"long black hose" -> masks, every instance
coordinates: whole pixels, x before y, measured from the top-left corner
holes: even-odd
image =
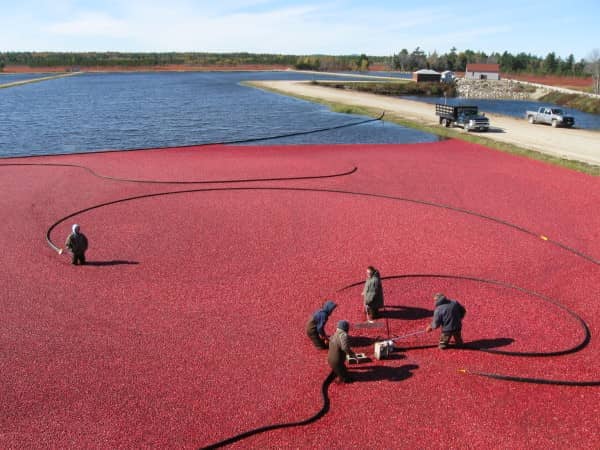
[[[260,137],[256,137],[231,140],[216,141],[172,146],[161,147],[162,150],[199,147],[223,145],[229,145],[256,142],[273,140],[304,135],[314,134],[324,132],[340,129],[352,127],[382,120],[385,114],[384,110],[378,117],[327,127],[320,128],[309,130],[292,132],[275,135],[271,135]],[[88,153],[103,153],[119,151],[136,151],[155,150],[158,148],[152,147],[137,147],[114,150],[97,150],[91,151]],[[39,157],[41,155],[29,155],[25,156],[7,156],[0,159],[27,158]],[[54,153],[53,156],[70,155],[75,153]]]
[[[288,191],[321,192],[356,195],[411,202],[442,208],[490,220],[510,227],[533,236],[538,236],[538,234],[524,228],[499,219],[470,211],[460,208],[423,201],[377,194],[325,189],[280,187],[245,187],[243,188],[212,188],[162,192],[125,198],[92,206],[75,212],[58,220],[47,230],[46,239],[48,243],[56,252],[59,248],[51,242],[50,235],[53,229],[62,222],[74,216],[90,210],[118,203],[140,199],[168,195],[173,195],[187,193],[220,191],[250,191],[254,190],[267,191]],[[575,347],[553,352],[512,352],[490,349],[479,349],[484,352],[515,356],[528,356],[532,357],[564,355],[578,351],[587,346],[591,338],[589,328],[583,319],[575,313],[559,303],[541,294],[516,286],[494,280],[489,280],[471,277],[442,274],[419,274],[417,275],[397,275],[396,278],[417,277],[442,277],[476,281],[494,284],[508,288],[519,290],[542,299],[547,302],[551,303],[565,311],[577,320],[584,331],[584,338]],[[599,266],[600,262],[589,256],[563,245],[556,245]],[[534,380],[521,377],[504,376],[505,378],[515,381],[534,382],[524,380]],[[560,384],[562,381],[541,379],[540,383],[548,384],[549,383]],[[582,386],[587,386],[597,381],[583,382]],[[358,282],[341,289],[347,289],[363,282]],[[568,381],[569,385],[578,385],[574,382]],[[555,243],[546,238],[548,242]]]
[[[495,349],[473,348],[466,345],[465,349],[510,356],[529,357],[540,357],[563,356],[577,352],[585,348],[589,343],[591,339],[591,334],[587,323],[576,313],[560,303],[540,293],[514,285],[496,280],[487,279],[461,275],[439,274],[404,274],[381,277],[384,280],[418,278],[455,279],[490,284],[522,292],[534,297],[536,297],[561,309],[577,321],[583,332],[583,336],[580,342],[573,346],[560,350],[548,352],[523,352],[499,350]],[[339,289],[338,292],[362,285],[365,281],[359,281],[351,284]]]
[[[464,280],[496,285],[506,288],[520,291],[532,296],[536,297],[561,309],[575,319],[579,324],[583,332],[583,337],[580,342],[568,348],[562,350],[550,352],[520,352],[474,347],[466,344],[463,349],[510,356],[525,357],[538,357],[561,356],[578,352],[587,346],[591,339],[591,334],[588,325],[578,314],[556,301],[544,295],[528,289],[499,281],[468,276],[443,274],[404,274],[402,275],[394,275],[382,277],[383,280],[414,278],[435,278]],[[459,373],[475,375],[490,378],[507,381],[539,384],[583,387],[590,386],[600,386],[600,380],[572,381],[574,380],[561,380],[542,378],[535,378],[476,371],[472,371],[467,369],[459,369]],[[340,292],[363,284],[365,282],[359,281],[346,286],[337,291]]]
[[[324,380],[321,387],[321,392],[323,403],[322,407],[318,412],[306,419],[301,421],[274,424],[257,428],[249,431],[244,432],[213,444],[200,448],[203,450],[214,449],[225,446],[255,435],[265,432],[280,429],[308,425],[318,420],[328,412],[330,407],[330,400],[328,396],[328,389],[336,376],[333,370]]]
[[[196,192],[227,191],[237,190],[244,191],[254,190],[323,192],[371,197],[408,202],[441,208],[475,216],[507,226],[527,234],[538,237],[599,266],[600,261],[575,249],[571,248],[525,228],[500,219],[464,209],[426,201],[369,193],[327,189],[269,187],[247,187],[245,188],[220,188],[198,189],[166,192],[130,197],[104,203],[80,210],[66,216],[57,221],[47,230],[46,237],[48,244],[57,251],[58,249],[51,241],[50,234],[56,226],[69,218],[87,211],[109,205],[143,198]],[[442,274],[419,274],[415,275],[400,275],[387,277],[383,279],[417,277],[440,277],[460,279],[490,283],[524,292],[533,295],[562,309],[568,313],[579,322],[584,332],[584,338],[576,345],[570,348],[554,352],[512,352],[490,349],[473,349],[490,353],[518,356],[551,356],[562,355],[576,352],[587,346],[590,340],[590,331],[585,321],[575,313],[559,303],[547,297],[529,290],[495,280],[489,280],[471,277]],[[327,413],[329,407],[328,388],[335,376],[332,372],[325,380],[322,385],[323,407],[314,415],[303,421],[269,425],[242,433],[204,448],[208,449],[221,447],[254,435],[275,429],[306,425],[317,420]],[[600,386],[600,381],[578,381],[531,378],[473,371],[462,369],[462,373],[470,374],[507,381],[570,386]],[[347,289],[358,284],[354,283],[341,289]]]
[[[532,378],[515,376],[503,375],[495,373],[490,373],[475,371],[470,371],[466,369],[462,369],[458,372],[500,380],[507,381],[527,383],[538,384],[563,386],[584,387],[600,386],[600,380],[581,381],[559,380],[540,378]]]
[[[162,192],[129,197],[99,204],[80,210],[63,217],[54,223],[48,230],[46,234],[46,240],[52,249],[59,250],[52,242],[50,238],[50,233],[57,225],[74,216],[91,210],[114,204],[146,198],[171,195],[200,192],[223,191],[279,191],[302,192],[317,192],[350,195],[384,199],[396,201],[400,201],[435,207],[449,210],[477,217],[510,227],[519,231],[539,238],[564,250],[574,254],[595,264],[600,266],[600,261],[577,250],[555,241],[523,227],[497,218],[454,206],[402,197],[398,197],[380,194],[331,189],[306,188],[296,187],[231,187],[227,188],[204,188]]]
[[[321,179],[339,177],[350,175],[354,173],[358,170],[356,166],[351,169],[344,172],[324,175],[313,175],[293,177],[258,178],[240,179],[208,180],[180,181],[171,181],[167,180],[163,181],[157,180],[135,179],[122,178],[99,174],[92,169],[84,165],[72,164],[48,163],[0,163],[0,167],[21,166],[48,167],[58,167],[77,168],[85,170],[96,177],[113,181],[153,184],[222,184],[256,182],[285,181],[293,181],[302,180]]]

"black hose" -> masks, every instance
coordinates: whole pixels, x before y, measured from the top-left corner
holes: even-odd
[[[510,227],[519,231],[536,237],[540,237],[539,233],[534,232],[525,228],[497,218],[465,209],[427,201],[386,195],[342,190],[293,187],[231,187],[229,188],[211,188],[193,189],[155,193],[129,197],[96,205],[74,212],[60,219],[49,228],[46,235],[46,239],[51,248],[59,250],[52,242],[50,238],[50,232],[59,224],[69,218],[87,211],[113,204],[145,198],[188,193],[218,191],[280,191],[303,192],[317,192],[361,196],[373,198],[379,198],[412,203],[445,209],[477,217]],[[600,266],[600,261],[592,257],[567,246],[551,240],[544,236],[544,241],[551,243],[562,249],[574,254],[595,264]]]
[[[537,297],[561,309],[577,320],[583,332],[583,338],[580,342],[573,346],[562,350],[551,352],[522,352],[508,351],[471,347],[467,344],[460,349],[478,351],[509,356],[526,357],[538,357],[561,356],[578,352],[587,346],[591,339],[591,334],[587,323],[578,315],[567,307],[548,297],[534,291],[510,284],[495,280],[466,276],[442,274],[404,274],[402,275],[394,275],[382,277],[383,280],[414,278],[435,278],[464,280],[491,284],[520,291],[532,296]],[[466,369],[462,369],[458,372],[491,378],[508,381],[543,384],[553,385],[576,386],[600,386],[600,380],[577,381],[567,380],[560,380],[541,378],[533,378],[510,375],[472,371]],[[360,281],[346,286],[337,291],[340,292],[360,285],[364,282]],[[421,346],[420,348],[428,348],[431,346]],[[410,349],[403,348],[405,351]]]
[[[515,376],[503,375],[499,374],[464,370],[464,374],[470,374],[489,378],[507,381],[527,383],[549,385],[568,386],[581,387],[600,386],[600,380],[580,381],[561,380],[538,378],[532,378]]]
[[[59,250],[51,241],[50,234],[56,226],[69,218],[90,210],[113,204],[151,197],[199,192],[230,191],[249,191],[253,190],[274,191],[290,191],[321,192],[353,195],[403,201],[446,209],[474,216],[504,225],[533,236],[539,237],[594,264],[599,265],[599,261],[574,249],[548,239],[523,227],[507,222],[503,220],[464,209],[426,201],[377,194],[328,189],[279,187],[245,187],[243,188],[215,188],[195,189],[148,194],[130,197],[100,204],[74,212],[58,220],[47,230],[46,239],[49,245],[56,250]],[[579,322],[584,332],[584,338],[576,345],[570,348],[554,352],[511,352],[489,349],[471,349],[492,353],[515,356],[550,356],[563,355],[576,352],[587,346],[590,341],[590,331],[585,321],[575,313],[559,303],[536,292],[498,281],[472,277],[441,274],[415,274],[411,275],[399,275],[383,277],[383,279],[406,278],[410,277],[451,278],[489,283],[521,291],[533,295],[562,309],[568,313]],[[320,419],[329,409],[329,399],[326,393],[335,375],[331,373],[322,383],[323,406],[319,412],[307,419],[302,421],[270,425],[242,433],[204,448],[208,449],[221,447],[260,433],[282,428],[306,425]],[[575,386],[595,386],[600,385],[600,381],[580,381],[541,379],[480,372],[469,372],[465,368],[462,372],[485,377],[518,382]],[[363,281],[342,287],[339,291],[350,288],[363,283]]]
[[[328,388],[335,378],[336,375],[332,370],[322,383],[321,390],[323,405],[319,411],[305,420],[293,422],[274,424],[257,428],[249,431],[244,432],[218,442],[201,448],[202,450],[206,450],[219,448],[258,434],[278,429],[309,425],[318,420],[328,412],[330,407],[330,400],[328,396]]]
[[[268,136],[248,138],[234,140],[209,142],[183,145],[160,147],[160,149],[173,149],[225,145],[237,144],[273,140],[290,137],[313,134],[323,132],[352,127],[373,122],[382,120],[385,114],[385,110],[377,117],[344,124],[304,131],[300,131]],[[79,153],[103,153],[119,151],[133,151],[156,150],[156,147],[139,147],[135,148],[129,148],[114,150],[102,150],[86,152]],[[29,155],[25,156],[9,156],[0,159],[27,158],[38,157],[41,155]],[[54,153],[53,156],[68,155],[78,153]]]
[[[261,178],[247,179],[206,180],[190,181],[167,181],[136,179],[131,179],[115,177],[99,174],[92,169],[86,166],[75,164],[43,163],[0,163],[0,167],[17,166],[63,167],[84,169],[96,177],[113,181],[153,184],[223,184],[236,183],[278,181],[291,181],[315,179],[321,179],[338,177],[350,175],[354,173],[358,170],[356,166],[349,170],[341,173],[337,173],[326,175],[317,175],[294,177]]]
[[[345,124],[322,128],[306,131],[294,132],[273,136],[250,138],[235,140],[223,141],[215,143],[197,144],[201,146],[212,145],[227,145],[243,143],[263,141],[311,134],[345,128],[382,120],[385,114],[385,110],[376,118],[367,119],[360,121]],[[187,145],[185,146],[180,146],[183,148],[197,146],[195,145]]]
[[[561,350],[550,352],[522,352],[477,348],[471,348],[467,345],[465,349],[510,356],[541,357],[562,356],[580,351],[590,343],[591,335],[587,323],[577,314],[555,300],[534,291],[510,284],[495,280],[466,276],[442,274],[404,274],[402,275],[394,275],[382,277],[382,280],[417,278],[430,278],[453,279],[471,281],[495,285],[510,289],[517,290],[538,298],[563,310],[577,321],[583,331],[583,337],[580,342],[574,346]],[[364,282],[356,282],[342,288],[337,291],[340,292],[360,285]]]

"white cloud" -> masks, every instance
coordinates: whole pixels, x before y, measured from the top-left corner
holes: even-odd
[[[102,12],[82,12],[73,19],[66,21],[54,23],[44,27],[43,30],[53,35],[57,35],[79,37],[95,37],[122,38],[130,36],[129,25],[127,21],[114,18],[107,14]]]
[[[434,50],[445,52],[454,46],[461,50],[546,52],[550,46],[560,54],[579,53],[583,56],[589,49],[589,43],[599,36],[592,19],[598,15],[590,13],[579,19],[588,24],[562,30],[573,23],[559,25],[562,34],[573,38],[559,42],[543,42],[543,28],[555,22],[534,4],[513,0],[482,10],[472,11],[472,2],[457,0],[451,4],[437,0],[426,3],[382,1],[369,3],[356,0],[195,0],[111,0],[104,2],[92,0],[57,0],[53,2],[42,2],[38,0],[20,0],[3,9],[4,26],[0,27],[0,46],[5,50],[103,51],[182,51],[291,53],[300,54],[319,53],[334,54],[367,53],[373,55],[390,55],[405,47],[410,51],[418,46],[428,53]],[[562,18],[575,16],[576,12],[563,6],[561,14],[551,13]]]

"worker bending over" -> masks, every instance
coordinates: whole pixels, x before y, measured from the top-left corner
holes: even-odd
[[[428,325],[425,331],[429,332],[441,326],[442,328],[438,348],[443,349],[447,348],[451,338],[454,338],[456,346],[461,346],[463,342],[461,333],[462,329],[462,320],[466,314],[466,310],[459,302],[448,299],[443,293],[438,293],[434,295],[435,308],[432,323]]]
[[[328,336],[325,331],[325,326],[330,316],[337,305],[332,300],[327,300],[321,309],[315,312],[309,319],[306,325],[306,333],[316,347],[320,349],[328,349]]]

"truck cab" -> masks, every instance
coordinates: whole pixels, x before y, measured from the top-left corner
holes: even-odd
[[[447,127],[454,126],[460,126],[466,131],[488,131],[489,127],[489,120],[484,114],[480,114],[477,106],[456,106],[441,104],[436,104],[436,113],[439,117],[439,123]]]
[[[574,117],[565,114],[561,108],[553,107],[539,107],[537,111],[526,111],[526,116],[530,124],[542,123],[549,124],[553,127],[557,127],[561,126],[566,127],[572,127],[574,124]]]

